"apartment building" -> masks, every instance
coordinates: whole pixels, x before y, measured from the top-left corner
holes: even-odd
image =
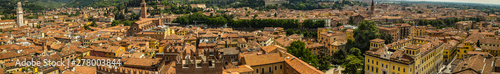
[[[378,45],[370,47],[378,47],[380,48],[375,48],[367,51],[364,55],[365,55],[365,74],[428,74],[437,73],[434,71],[440,67],[442,60],[443,46],[443,42],[435,38],[426,37],[420,38],[421,37],[409,38],[411,39],[400,40],[387,45],[379,46],[376,41],[379,40],[372,40],[374,44],[370,45]]]

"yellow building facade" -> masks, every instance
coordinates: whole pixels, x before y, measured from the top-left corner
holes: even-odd
[[[369,50],[365,53],[365,74],[431,74],[436,72],[438,67],[441,65],[443,49],[442,46],[443,42],[439,40],[430,38],[420,38],[411,38],[405,41],[401,40],[387,45],[378,46],[378,43],[371,42],[370,47],[379,47],[381,48],[376,48]],[[421,52],[422,50],[426,50],[425,52]],[[371,41],[376,41],[375,39]]]
[[[252,70],[253,68],[254,70],[253,74],[284,74],[284,71],[282,67],[284,67],[285,63],[284,65],[284,62],[278,62],[280,63],[275,63],[264,65],[255,66],[251,66]],[[276,68],[278,69],[275,69]]]
[[[415,26],[411,27],[411,32],[410,37],[420,37],[425,35],[426,33],[426,29],[428,29],[424,26]]]
[[[348,41],[350,39],[351,40],[355,40],[353,36],[353,29],[347,29],[346,32],[345,31]]]
[[[457,46],[457,59],[462,59],[467,56],[467,52],[469,51],[473,51],[475,49],[473,47],[474,43],[469,41],[464,42],[466,43],[460,44]]]

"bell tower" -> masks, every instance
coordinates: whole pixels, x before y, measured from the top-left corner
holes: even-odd
[[[23,11],[21,2],[18,2],[17,5],[17,23],[18,25],[16,26],[20,27],[25,25],[24,22],[23,15]]]
[[[373,5],[375,5],[374,0],[372,0],[371,5],[370,9],[371,7],[370,12],[369,14],[372,15],[375,13],[374,10],[375,6]]]
[[[147,18],[147,8],[145,0],[142,0],[141,7],[140,18]]]

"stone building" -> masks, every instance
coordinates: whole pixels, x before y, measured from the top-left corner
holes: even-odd
[[[143,32],[141,31],[147,30],[151,28],[153,28],[157,26],[162,25],[161,22],[162,21],[156,18],[144,18],[140,20],[133,23],[127,31],[127,35],[130,36],[136,36],[136,33]],[[150,37],[152,37],[151,35]]]

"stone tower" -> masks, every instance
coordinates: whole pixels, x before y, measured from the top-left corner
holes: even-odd
[[[374,0],[372,0],[371,4],[370,15],[373,15],[375,13],[374,11],[375,5],[374,7],[375,3],[374,5]]]
[[[17,5],[17,26],[19,26],[20,27],[26,25],[24,24],[23,15],[23,11],[21,3],[22,2],[18,2]]]
[[[140,18],[147,18],[147,8],[145,0],[142,0],[141,7]]]

